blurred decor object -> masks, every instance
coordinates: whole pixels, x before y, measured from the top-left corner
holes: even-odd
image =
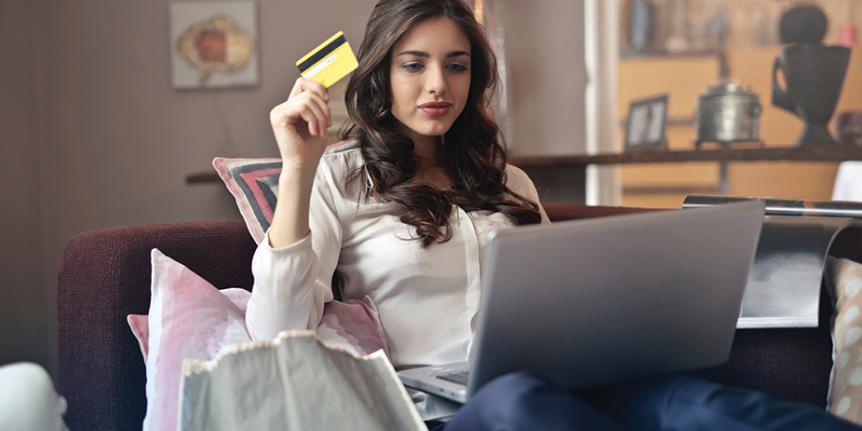
[[[850,56],[850,48],[835,46],[827,46],[817,43],[799,43],[784,47],[774,61],[772,77],[773,81],[772,104],[799,116],[806,123],[804,131],[794,145],[798,146],[821,145],[838,145],[826,127],[839,100]],[[778,70],[782,72],[787,89],[782,88],[778,79]]]
[[[665,43],[665,47],[667,51],[673,53],[686,51],[690,46],[688,38],[688,25],[687,18],[688,14],[686,0],[671,0],[670,7],[670,33]]]
[[[650,150],[665,149],[666,145],[665,131],[667,118],[669,96],[665,94],[654,97],[633,101],[630,105],[626,129],[625,146],[626,151]]]
[[[474,0],[473,5],[474,16],[479,24],[485,26],[484,13],[484,0]]]
[[[629,15],[630,19],[629,26],[630,35],[629,40],[629,51],[632,53],[640,53],[646,50],[650,45],[653,34],[654,27],[655,11],[653,6],[649,0],[629,0]]]
[[[195,89],[252,86],[258,83],[255,3],[251,1],[216,2],[179,2],[170,4],[170,21],[172,56],[172,80],[174,88],[188,88]]]
[[[839,99],[850,56],[850,49],[846,47],[824,45],[820,42],[825,34],[828,24],[825,14],[819,7],[812,5],[803,5],[788,9],[782,16],[780,22],[780,34],[782,42],[792,44],[783,48],[774,61],[772,76],[773,85],[772,94],[772,101],[774,105],[793,113],[805,121],[806,126],[795,146],[823,145],[837,145],[837,141],[830,134],[827,126]],[[778,70],[781,70],[787,89],[782,88],[778,78]]]
[[[704,142],[715,142],[725,146],[736,143],[745,142],[759,142],[759,122],[761,111],[761,106],[758,95],[752,92],[749,87],[728,79],[724,79],[710,87],[699,97],[697,117],[697,134],[695,145],[698,150]]]
[[[851,47],[855,46],[858,41],[858,36],[857,27],[853,24],[845,24],[840,30],[840,44],[847,47]]]
[[[825,35],[828,27],[828,20],[825,14],[820,7],[812,4],[795,6],[787,10],[781,15],[779,27],[779,32],[781,43],[785,44],[806,43],[820,43]]]
[[[727,39],[730,25],[726,8],[722,7],[718,7],[716,11],[709,17],[706,24],[705,39],[706,47],[719,49],[725,47],[727,43]]]
[[[857,2],[852,0],[847,2],[847,8],[845,18],[845,22],[839,30],[839,40],[841,45],[851,48],[857,44],[858,40],[858,34],[856,25],[853,21],[855,14]]]
[[[836,131],[838,136],[838,140],[841,145],[854,146],[862,146],[862,111],[846,111],[838,114],[836,118]]]

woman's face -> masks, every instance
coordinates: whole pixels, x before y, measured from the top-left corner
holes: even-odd
[[[393,48],[390,67],[390,82],[392,98],[391,113],[404,127],[403,132],[415,141],[423,137],[440,136],[446,133],[463,110],[469,94],[471,78],[470,41],[452,20],[442,17],[419,23],[407,32]]]

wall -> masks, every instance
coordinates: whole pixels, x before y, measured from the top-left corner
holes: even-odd
[[[258,0],[260,49],[260,86],[249,89],[198,91],[178,91],[171,89],[169,61],[168,0],[142,2],[95,0],[70,1],[36,0],[29,2],[3,2],[1,30],[3,53],[12,53],[17,67],[0,69],[4,94],[0,103],[3,161],[9,161],[3,174],[3,202],[15,202],[2,212],[4,282],[16,301],[4,303],[0,316],[3,337],[0,363],[23,359],[38,361],[55,374],[56,276],[63,247],[74,235],[90,229],[139,224],[239,217],[233,203],[221,184],[185,185],[184,178],[191,173],[210,172],[213,156],[268,157],[277,153],[268,122],[268,110],[284,100],[298,75],[294,60],[339,29],[356,48],[360,44],[366,20],[376,0]],[[521,101],[512,112],[519,133],[510,138],[518,153],[538,154],[583,152],[583,34],[578,22],[584,18],[582,2],[550,0],[528,7],[525,1],[502,0],[513,7],[507,21],[512,29],[510,67],[513,99]]]
[[[42,269],[42,230],[40,206],[42,182],[39,170],[35,120],[36,104],[35,100],[34,5],[30,2],[0,2],[0,50],[8,61],[3,64],[13,66],[0,68],[0,157],[3,167],[0,171],[0,201],[3,205],[0,213],[0,273],[3,277],[3,299],[0,303],[0,364],[25,359],[51,365],[53,357],[44,340],[50,339],[50,309]]]
[[[504,27],[503,33],[505,52],[506,81],[509,111],[506,139],[513,155],[525,156],[582,154],[586,152],[585,98],[587,78],[585,62],[584,25],[584,1],[544,0],[537,2],[514,0],[499,0],[493,3]]]
[[[190,173],[210,171],[213,156],[274,157],[277,153],[268,122],[269,109],[284,100],[298,75],[294,60],[339,29],[358,47],[373,0],[258,1],[260,48],[260,86],[248,90],[178,91],[171,89],[169,62],[168,1],[129,2],[37,0],[33,2],[2,2],[2,52],[13,53],[17,67],[0,69],[4,94],[0,106],[3,135],[2,153],[5,164],[2,201],[17,203],[2,211],[4,283],[9,284],[15,302],[4,301],[0,322],[3,331],[1,363],[25,359],[40,362],[53,372],[56,360],[56,276],[63,247],[74,235],[89,229],[137,224],[240,217],[221,184],[186,185],[183,178]]]

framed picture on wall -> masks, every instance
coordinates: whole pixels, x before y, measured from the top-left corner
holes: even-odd
[[[625,150],[628,151],[649,149],[653,150],[666,148],[666,127],[669,95],[665,94],[658,96],[634,101],[630,104],[625,137]]]
[[[256,86],[258,82],[258,47],[256,6],[254,1],[208,1],[204,2],[176,2],[170,4],[170,41],[172,86],[177,89],[202,89]]]

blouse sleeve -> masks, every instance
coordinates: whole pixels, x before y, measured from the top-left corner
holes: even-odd
[[[316,329],[322,317],[324,304],[332,300],[331,281],[338,262],[342,239],[342,231],[333,194],[333,176],[322,159],[312,187],[309,211],[309,235],[289,246],[274,248],[270,245],[268,231],[259,245],[252,260],[252,273],[255,281],[246,312],[246,325],[252,339],[271,339],[284,329]]]

